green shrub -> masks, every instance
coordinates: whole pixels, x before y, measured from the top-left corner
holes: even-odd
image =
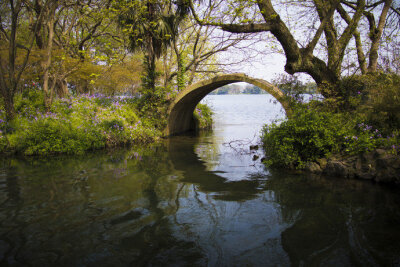
[[[195,109],[193,114],[196,121],[197,127],[199,129],[208,129],[212,127],[212,111],[209,106],[208,106],[205,104],[198,104]]]
[[[44,96],[42,91],[34,87],[30,88],[28,88],[21,93],[23,94],[17,94],[15,98],[15,110],[18,114],[18,112],[30,113],[38,111],[44,112],[45,109],[44,104]]]
[[[371,82],[371,86],[368,87],[366,91],[366,100],[359,108],[359,113],[364,115],[365,120],[370,124],[385,131],[386,133],[390,133],[393,130],[400,129],[400,76],[395,74],[388,74],[381,73],[374,75],[370,75]]]
[[[110,119],[112,120],[106,120],[102,122],[102,125],[105,129],[110,130],[116,130],[123,129],[123,122],[119,120],[115,119]]]
[[[349,113],[337,113],[325,111],[315,108],[311,108],[312,104],[308,105],[297,105],[294,113],[292,117],[278,124],[276,123],[264,126],[262,133],[262,140],[264,149],[266,156],[266,164],[273,167],[305,168],[306,163],[314,161],[318,159],[327,157],[333,153],[337,153],[347,155],[353,155],[373,150],[380,147],[383,148],[392,149],[393,153],[397,153],[399,149],[399,136],[398,131],[389,135],[384,135],[381,131],[366,123],[362,122],[363,118]]]
[[[29,155],[44,155],[57,153],[80,154],[86,151],[106,147],[148,142],[153,141],[161,136],[161,132],[150,122],[144,118],[140,120],[134,107],[135,105],[133,99],[110,98],[101,95],[97,96],[81,95],[83,96],[66,99],[56,99],[51,108],[51,112],[45,113],[35,104],[37,98],[28,96],[18,96],[16,104],[20,107],[16,118],[10,123],[6,125],[1,119],[0,124],[0,153],[9,151]],[[8,129],[5,135],[6,128]]]
[[[376,74],[359,75],[355,75],[342,78],[337,84],[325,87],[323,85],[321,90],[332,91],[327,94],[333,96],[324,100],[324,108],[330,111],[339,112],[351,111],[357,113],[362,117],[365,122],[383,130],[385,133],[400,128],[400,76],[395,74],[385,73],[374,73]]]
[[[104,147],[105,143],[102,139],[100,132],[93,128],[73,128],[71,124],[65,119],[59,119],[53,116],[46,115],[34,121],[28,121],[24,118],[18,118],[15,124],[19,127],[8,138],[12,149],[27,155],[44,155],[52,153],[81,154],[85,151]]]
[[[313,110],[305,108],[298,108],[291,119],[284,121],[279,124],[273,124],[264,126],[263,130],[262,139],[264,148],[267,158],[267,164],[276,167],[284,167],[288,166],[292,167],[301,168],[309,161],[313,161],[319,158],[325,157],[333,151],[338,149],[338,140],[347,135],[341,126],[341,118],[334,114],[327,112],[316,112]]]

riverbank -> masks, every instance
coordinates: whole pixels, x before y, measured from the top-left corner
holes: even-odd
[[[394,135],[383,138],[377,138],[372,135],[369,138],[371,142],[369,145],[361,141],[358,143],[354,143],[352,148],[346,146],[346,142],[349,138],[344,137],[342,141],[337,136],[335,139],[336,145],[329,148],[329,144],[324,148],[324,141],[318,140],[306,140],[303,144],[300,152],[294,148],[288,149],[288,143],[295,140],[280,135],[282,146],[289,150],[281,151],[280,162],[266,158],[262,161],[267,165],[271,167],[276,167],[307,172],[317,175],[336,177],[341,177],[349,179],[356,179],[369,180],[377,182],[400,184],[400,146],[393,143],[398,143],[398,135]],[[266,150],[266,156],[273,157],[272,152],[268,150],[272,148],[264,142],[264,150]],[[308,158],[303,158],[308,151],[320,155],[325,155],[319,158],[314,157],[310,154]],[[360,139],[359,136],[352,135],[353,143]],[[319,152],[316,144],[322,145]],[[318,133],[315,132],[314,138],[318,139]],[[373,139],[377,139],[373,144]],[[281,156],[286,156],[285,160]],[[286,124],[281,127],[286,127]]]
[[[137,98],[128,96],[120,97],[113,97],[99,94],[91,95],[83,95],[59,99],[55,99],[49,111],[45,111],[42,91],[38,89],[31,89],[16,97],[15,105],[16,116],[12,122],[6,122],[4,109],[0,109],[0,153],[12,154],[35,155],[66,154],[81,154],[85,152],[112,147],[120,147],[155,142],[161,138],[163,128],[166,124],[165,110],[160,110],[161,115],[154,118],[153,114],[148,114],[138,111],[137,104]],[[196,118],[203,127],[208,125],[212,121],[206,107],[199,106],[196,110]]]
[[[352,178],[368,179],[379,182],[389,182],[400,183],[400,85],[400,77],[396,75],[389,75],[383,74],[378,76],[356,77],[349,81],[345,80],[342,84],[344,92],[349,92],[349,96],[320,100],[312,100],[306,103],[300,100],[292,103],[294,112],[290,118],[267,125],[263,129],[262,141],[266,157],[264,161],[269,167],[303,170],[315,173]]]
[[[329,158],[318,159],[316,162],[309,162],[305,167],[305,171],[316,174],[322,174],[326,176],[331,176],[342,177],[350,179],[357,179],[370,180],[376,182],[380,182],[400,184],[400,155],[393,154],[390,150],[378,149],[373,151],[354,156],[347,156],[335,155]]]
[[[263,145],[266,157],[264,163],[270,167],[284,168],[303,171],[330,176],[371,180],[377,182],[384,182],[400,184],[400,157],[399,132],[395,131],[386,135],[379,130],[369,125],[361,123],[345,114],[335,114],[327,112],[317,112],[309,110],[298,110],[293,117],[278,124],[273,124],[265,127],[263,131]]]

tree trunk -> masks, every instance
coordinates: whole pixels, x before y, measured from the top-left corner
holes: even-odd
[[[362,48],[362,44],[360,34],[358,31],[355,31],[354,36],[355,39],[357,52],[358,60],[360,68],[362,74],[366,74],[367,73],[367,69],[366,58]]]
[[[186,72],[185,68],[184,59],[182,54],[177,54],[178,67],[177,74],[177,80],[178,90],[180,91],[184,89],[186,85],[185,72]]]
[[[380,16],[378,25],[376,29],[372,29],[370,33],[370,37],[371,41],[372,41],[370,50],[369,61],[368,72],[373,73],[371,72],[376,72],[377,68],[378,55],[378,51],[383,30],[383,29],[385,25],[387,14],[392,2],[392,0],[385,0],[385,3],[382,12]]]
[[[66,79],[65,78],[61,78],[56,80],[56,89],[57,95],[61,98],[63,98],[70,94],[69,93]]]
[[[47,111],[49,111],[51,104],[52,92],[50,92],[51,88],[53,88],[53,86],[49,87],[50,74],[50,70],[52,51],[53,44],[54,30],[54,11],[52,7],[50,7],[50,12],[49,17],[47,23],[48,33],[48,37],[46,49],[46,53],[44,61],[42,65],[44,70],[43,79],[44,102],[45,107]]]
[[[170,74],[170,69],[168,67],[169,63],[167,59],[167,55],[164,55],[164,58],[162,59],[163,65],[163,74],[164,72],[163,79],[163,84],[164,88],[168,88],[170,83],[170,78],[169,80]]]
[[[156,55],[152,54],[150,60],[150,74],[151,80],[150,87],[154,92],[156,85],[156,61],[155,56]]]
[[[154,53],[151,52],[153,51],[149,51],[147,55],[145,55],[144,65],[144,70],[143,85],[145,90],[148,90],[154,93],[156,81],[156,61]]]
[[[13,120],[15,116],[14,98],[8,94],[5,96],[3,96],[5,109],[6,113],[6,120],[9,121]]]
[[[197,71],[198,65],[199,64],[195,59],[195,61],[192,66],[189,78],[187,84],[187,86],[191,85],[193,83],[196,73],[196,69]]]

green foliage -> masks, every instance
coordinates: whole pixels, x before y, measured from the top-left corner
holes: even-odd
[[[287,166],[300,168],[304,167],[305,163],[327,156],[332,151],[338,149],[338,138],[345,136],[341,129],[337,128],[340,123],[340,118],[327,112],[317,112],[307,109],[302,109],[298,108],[291,119],[284,121],[280,124],[274,123],[270,125],[266,125],[263,129],[263,134],[262,139],[264,148],[267,158],[267,164],[274,167],[285,167]]]
[[[380,128],[394,129],[400,127],[400,76],[395,74],[381,73],[349,76],[342,79],[335,85],[327,86],[322,86],[322,90],[329,91],[328,94],[332,96],[324,101],[324,104],[327,109],[338,112],[347,111],[351,111],[366,115],[363,119],[374,126]]]
[[[210,93],[212,95],[219,95],[236,94],[240,94],[241,92],[241,86],[240,86],[236,84],[230,84],[221,87],[215,90]]]
[[[339,153],[347,155],[352,155],[369,151],[380,147],[390,149],[395,153],[400,149],[399,144],[400,138],[397,130],[391,136],[383,136],[381,131],[361,121],[362,117],[347,113],[336,113],[322,110],[314,107],[314,103],[303,105],[298,104],[292,117],[280,123],[274,123],[263,128],[262,136],[262,140],[266,156],[266,164],[273,167],[304,168],[307,162],[317,161],[317,159],[327,157],[333,153]]]
[[[350,110],[355,111],[365,99],[367,89],[372,86],[371,81],[367,76],[354,75],[342,78],[338,83],[334,85],[328,84],[321,85],[319,89],[322,94],[330,96],[329,98],[325,99],[324,104],[327,109],[337,112],[345,110],[350,111]]]
[[[303,168],[307,162],[315,161],[319,158],[327,157],[333,153],[345,155],[352,155],[369,151],[379,148],[383,148],[399,154],[400,146],[399,130],[400,126],[400,76],[393,74],[378,73],[380,74],[346,77],[341,80],[332,91],[336,94],[322,102],[312,101],[306,105],[296,102],[292,105],[295,111],[292,117],[280,124],[267,125],[263,130],[263,141],[268,165],[279,167],[290,167]],[[329,90],[329,86],[322,89]]]
[[[208,106],[205,104],[198,104],[195,109],[193,114],[196,121],[197,127],[199,129],[208,129],[212,127],[212,111],[209,106]]]
[[[150,89],[143,88],[139,91],[143,92],[143,95],[137,100],[136,105],[137,108],[141,117],[146,119],[148,123],[149,123],[155,127],[159,130],[163,130],[166,125],[166,120],[168,105],[166,98],[166,92],[165,88],[157,86],[156,88]]]
[[[114,119],[110,119],[112,120],[104,120],[102,123],[102,125],[105,129],[113,131],[114,130],[118,130],[122,128],[123,126],[123,122],[120,120]]]
[[[307,86],[300,81],[297,76],[293,75],[281,74],[272,81],[274,85],[284,92],[288,95],[300,94],[305,92],[307,90]]]
[[[6,137],[3,134],[2,130],[0,130],[0,151],[5,151],[5,149],[6,149],[8,145],[8,141]]]
[[[264,94],[267,92],[263,90],[256,86],[247,86],[243,91],[242,93],[245,94]]]
[[[229,94],[230,88],[228,86],[224,86],[220,88],[215,90],[211,93],[209,94],[214,95],[225,95]]]
[[[87,150],[104,147],[105,143],[101,136],[100,130],[91,128],[75,128],[66,121],[50,116],[44,116],[43,118],[39,119],[34,123],[27,121],[23,118],[18,118],[16,123],[17,127],[16,131],[8,137],[10,143],[10,147],[17,151],[20,151],[27,155],[44,155],[52,153],[80,154]],[[25,130],[21,130],[22,126]]]
[[[0,109],[0,152],[5,150],[8,145],[8,141],[5,135],[5,132],[7,128],[7,123],[5,119],[6,115],[4,111],[4,109]],[[0,103],[0,107],[2,107],[2,103]]]
[[[182,21],[186,12],[182,12],[182,7],[187,6],[180,2],[176,2],[172,4],[162,1],[132,1],[126,6],[121,2],[123,8],[119,18],[119,23],[123,30],[129,34],[129,49],[133,52],[141,49],[144,54],[144,74],[142,77],[142,88],[149,90],[154,90],[156,86],[156,80],[158,76],[156,69],[156,61],[162,54],[173,42],[177,37],[179,25]],[[182,62],[177,63],[181,64]]]
[[[134,55],[126,56],[124,59],[117,63],[112,64],[112,66],[102,66],[101,72],[98,72],[95,77],[87,77],[93,79],[94,83],[93,86],[96,90],[96,92],[101,92],[105,94],[129,93],[133,94],[137,93],[137,89],[141,83],[140,75],[143,71],[143,67],[141,61],[142,55],[138,54]]]
[[[143,62],[143,73],[141,77],[142,83],[142,88],[141,93],[144,93],[145,96],[150,96],[154,93],[151,91],[154,91],[156,86],[155,86],[157,78],[160,76],[160,72],[156,71],[155,59],[148,56],[145,56]]]
[[[370,75],[368,76],[369,84],[365,91],[365,99],[358,109],[359,113],[364,115],[364,119],[370,124],[376,127],[376,128],[387,129],[386,132],[389,132],[395,129],[400,129],[400,75],[379,73],[380,74]]]
[[[34,111],[39,110],[43,112],[44,111],[44,107],[43,105],[44,101],[44,97],[41,91],[35,87],[33,86],[34,87],[29,87],[24,90],[21,94],[16,95],[15,100],[15,108],[16,112],[27,112],[27,109],[33,109]]]
[[[4,121],[0,119],[0,152],[13,152],[28,155],[44,155],[57,153],[80,154],[88,150],[100,149],[106,147],[126,145],[137,143],[151,142],[161,136],[161,132],[155,128],[153,124],[144,118],[140,119],[135,108],[136,102],[130,98],[112,98],[101,95],[93,96],[85,95],[73,98],[56,100],[53,105],[50,112],[46,113],[42,112],[42,106],[35,107],[35,101],[40,97],[32,97],[28,94],[27,98],[23,96],[17,98],[16,106],[20,107],[18,115],[12,123],[6,125]]]
[[[186,70],[185,63],[186,65],[185,58],[185,53],[183,53],[179,56],[178,61],[178,65],[177,82],[178,90],[180,91],[184,89],[186,85],[186,78],[185,74]]]

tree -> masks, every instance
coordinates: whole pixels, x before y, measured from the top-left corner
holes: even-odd
[[[55,25],[55,30],[54,45],[57,50],[57,55],[52,66],[52,79],[56,84],[56,90],[61,97],[67,93],[66,83],[68,77],[68,83],[74,87],[77,93],[87,93],[92,90],[95,76],[101,76],[101,70],[107,70],[98,65],[105,65],[110,66],[123,59],[126,53],[124,46],[125,41],[118,29],[116,19],[119,11],[112,8],[112,1],[88,0],[83,1],[71,0],[60,7],[57,11],[57,17]]]
[[[217,28],[209,25],[203,25],[197,24],[193,17],[188,16],[184,21],[179,29],[179,35],[173,39],[172,49],[168,49],[167,53],[163,56],[164,84],[166,88],[176,77],[176,83],[179,91],[197,80],[207,78],[221,72],[227,72],[234,66],[240,66],[245,62],[256,61],[259,56],[264,54],[258,48],[256,51],[257,44],[265,41],[260,38],[256,34],[252,33],[237,34],[221,31]],[[213,9],[224,3],[224,0],[212,1],[212,5],[201,11],[205,14],[211,15]],[[225,52],[231,53],[235,53],[236,56],[240,55],[240,59],[220,59]]]
[[[124,10],[120,17],[120,23],[129,35],[129,47],[130,51],[134,52],[140,49],[144,54],[144,70],[145,72],[143,82],[144,87],[154,91],[156,84],[157,73],[156,72],[156,59],[160,57],[165,50],[171,43],[173,36],[177,35],[177,25],[179,20],[171,5],[168,1],[162,1],[149,0],[145,1],[130,1],[127,7],[125,6],[118,7],[123,10]]]
[[[53,80],[53,85],[49,85],[50,77],[50,69],[52,61],[53,40],[54,36],[54,30],[56,15],[56,10],[59,6],[58,0],[49,0],[44,2],[36,0],[33,8],[37,14],[37,23],[39,30],[34,32],[36,41],[40,49],[44,50],[44,55],[41,64],[42,70],[43,68],[42,84],[44,95],[44,103],[46,110],[49,110],[53,96],[52,94],[56,84]],[[42,32],[47,33],[43,35],[47,35],[47,38],[42,36]],[[44,29],[43,30],[39,27],[43,25]]]
[[[133,95],[136,94],[140,85],[140,74],[142,70],[140,63],[141,54],[127,56],[122,62],[115,63],[111,66],[100,66],[107,70],[101,70],[101,75],[96,79],[93,85],[97,91],[105,94],[112,95],[118,93],[129,93]]]
[[[247,33],[268,32],[272,34],[282,47],[286,58],[285,71],[290,74],[304,72],[308,74],[315,80],[324,96],[329,97],[337,94],[330,85],[337,83],[341,75],[343,59],[351,39],[355,37],[356,43],[361,44],[358,29],[362,16],[370,16],[379,12],[377,7],[381,7],[378,26],[373,26],[373,21],[370,22],[371,45],[369,49],[369,63],[368,71],[372,72],[376,71],[377,52],[388,10],[391,6],[393,0],[377,1],[370,1],[360,0],[354,1],[334,0],[324,1],[320,0],[306,1],[287,1],[296,4],[305,6],[318,16],[319,24],[318,28],[312,30],[313,35],[306,42],[296,37],[292,30],[276,10],[270,0],[259,0],[255,1],[230,1],[225,5],[230,5],[230,10],[216,10],[214,16],[204,17],[198,17],[197,8],[191,3],[192,14],[200,24],[216,26],[225,31],[236,33]],[[325,57],[319,57],[315,55],[317,45],[324,47]],[[219,12],[230,13],[229,20],[222,20],[215,14]],[[362,57],[358,44],[357,46],[360,64],[365,61]]]
[[[369,55],[369,62],[367,62],[365,54],[363,50],[362,39],[361,41],[360,33],[358,29],[354,30],[353,36],[355,40],[356,46],[359,65],[362,74],[373,73],[377,71],[378,61],[378,50],[380,46],[380,42],[384,29],[389,11],[392,7],[392,0],[385,0],[383,1],[372,1],[367,5],[365,7],[363,14],[367,20],[369,25],[368,36],[370,40]],[[349,24],[350,18],[342,5],[338,5],[337,10],[343,20]],[[342,3],[351,9],[356,10],[355,3],[347,1]],[[375,16],[380,12],[375,10],[383,4],[383,6],[378,19],[378,24],[376,24],[376,20]]]
[[[296,75],[289,75],[281,74],[274,78],[272,82],[277,87],[288,95],[296,95],[305,93],[306,89],[306,86],[300,81]]]
[[[19,85],[23,73],[26,67],[34,44],[35,34],[39,31],[38,22],[43,17],[43,9],[40,10],[38,20],[34,21],[32,28],[32,35],[23,36],[23,34],[28,32],[25,27],[25,31],[20,29],[24,26],[21,20],[26,14],[26,8],[25,1],[13,1],[11,0],[0,3],[2,12],[0,16],[0,45],[4,50],[8,52],[8,57],[0,53],[0,88],[5,108],[7,120],[11,120],[15,117],[14,101],[14,97]]]

